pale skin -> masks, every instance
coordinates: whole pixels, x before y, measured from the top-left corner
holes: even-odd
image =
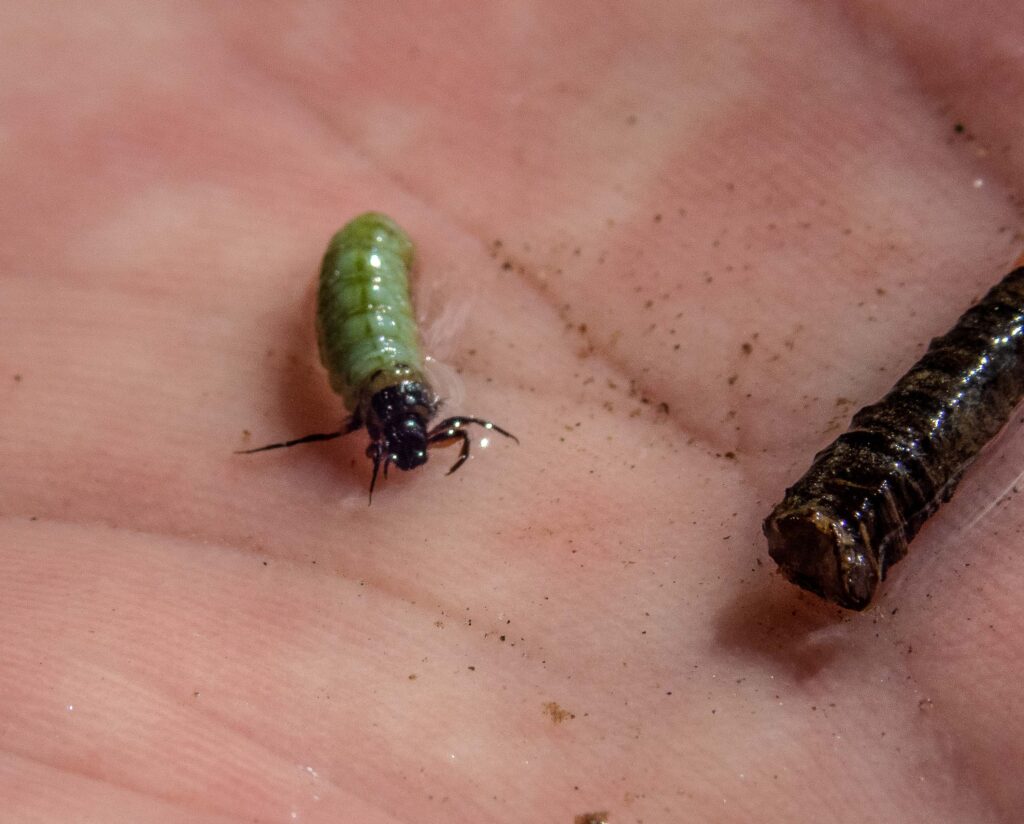
[[[1014,425],[980,461],[862,615],[842,612],[801,593],[773,572],[759,524],[782,491],[863,404],[874,400],[1021,252],[1022,116],[1024,6],[995,1],[959,11],[940,3],[862,4],[842,13],[805,4],[560,4],[271,4],[192,9],[169,5],[9,8],[0,13],[1,62],[0,433],[0,797],[11,820],[193,822],[562,822],[603,810],[611,822],[1011,821],[1022,807],[1023,509],[1012,488],[1024,461],[1024,440]],[[345,413],[315,358],[312,287],[325,242],[342,223],[368,208],[393,214],[417,242],[417,287],[435,316],[457,316],[442,353],[466,383],[457,412],[493,419],[520,437],[520,447],[498,438],[449,478],[457,450],[440,450],[418,471],[391,474],[367,507],[366,434],[253,456],[232,451],[337,427]]]

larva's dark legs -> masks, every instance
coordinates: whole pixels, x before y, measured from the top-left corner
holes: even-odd
[[[476,424],[481,426],[486,429],[495,431],[519,443],[518,438],[507,431],[501,428],[489,421],[472,417],[460,416],[453,416],[442,421],[435,425],[428,434],[429,438],[439,435],[445,430],[454,431],[468,424]]]
[[[469,457],[471,442],[469,438],[468,433],[461,429],[452,429],[442,431],[428,437],[428,445],[434,445],[443,446],[461,438],[462,445],[458,459],[448,471],[446,474],[450,475],[462,466]]]
[[[367,456],[371,458],[373,465],[369,495],[368,505],[372,505],[372,497],[381,463],[381,451],[380,444],[376,442],[372,442],[368,447],[366,452]],[[387,469],[387,463],[385,463],[385,476]]]
[[[341,430],[331,433],[320,433],[312,434],[296,439],[284,442],[270,444],[257,448],[246,450],[237,450],[234,454],[248,454],[281,448],[286,448],[305,443],[328,440],[336,438],[346,434],[346,430]]]
[[[373,467],[369,492],[369,500],[368,505],[372,503],[372,496],[381,466],[383,465],[383,473],[385,480],[388,475],[388,469],[392,462],[390,455],[386,454],[382,442],[378,441],[372,441],[368,446],[366,450],[367,457],[371,459],[373,463]]]
[[[486,429],[495,431],[513,440],[518,444],[518,438],[489,421],[465,416],[455,416],[446,419],[437,424],[428,434],[428,444],[432,446],[443,446],[458,440],[462,440],[462,445],[458,459],[446,474],[452,474],[462,466],[469,457],[471,444],[468,434],[462,427],[467,424],[474,423],[480,425]]]
[[[343,428],[335,432],[327,433],[315,433],[289,441],[270,444],[252,449],[235,451],[235,454],[248,454],[281,448],[286,448],[305,443],[329,440],[345,435],[362,427],[354,415],[348,420]]]

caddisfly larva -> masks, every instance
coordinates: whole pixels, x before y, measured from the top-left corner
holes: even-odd
[[[366,454],[373,462],[370,498],[382,465],[385,477],[391,463],[405,471],[426,463],[429,448],[461,442],[461,452],[447,474],[455,473],[470,456],[470,439],[464,427],[473,423],[517,441],[514,435],[488,421],[466,416],[451,416],[428,428],[440,403],[427,378],[410,297],[408,278],[414,250],[409,237],[395,222],[383,214],[370,212],[356,217],[332,237],[324,257],[319,278],[316,323],[320,356],[333,390],[342,397],[350,416],[339,431],[307,435],[293,440],[240,451],[246,454],[336,438],[365,426],[372,440]]]
[[[790,581],[844,607],[865,609],[888,568],[906,555],[908,543],[940,505],[951,497],[964,472],[984,445],[1002,429],[1024,394],[1024,258],[1017,267],[962,316],[950,332],[933,340],[923,356],[879,402],[856,413],[848,430],[816,456],[809,470],[790,488],[762,525],[772,557]]]

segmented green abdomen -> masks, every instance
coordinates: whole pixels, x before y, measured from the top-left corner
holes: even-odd
[[[386,215],[370,212],[353,219],[331,239],[322,264],[318,296],[317,327],[321,360],[328,371],[332,389],[342,396],[349,411],[355,413],[372,377],[379,372],[399,379],[410,369],[419,374],[423,366],[409,293],[408,276],[414,248],[406,233]]]

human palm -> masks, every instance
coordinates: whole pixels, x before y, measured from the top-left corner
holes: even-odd
[[[2,11],[4,184],[0,407],[3,422],[2,819],[70,821],[566,822],[602,810],[610,821],[1014,821],[1024,802],[1017,776],[1022,758],[1020,511],[1012,494],[1024,444],[1013,429],[978,464],[863,615],[841,612],[799,592],[772,571],[759,520],[858,406],[874,400],[1019,253],[1024,156],[1020,141],[1022,4],[855,4],[837,8],[664,3],[446,4],[95,5],[78,12],[22,4]],[[326,239],[347,219],[370,208],[393,214],[417,241],[417,295],[467,388],[457,409],[505,424],[522,443],[495,442],[449,478],[451,451],[379,485],[369,508],[365,433],[257,456],[232,451],[337,427],[345,413],[316,360],[312,285]]]

